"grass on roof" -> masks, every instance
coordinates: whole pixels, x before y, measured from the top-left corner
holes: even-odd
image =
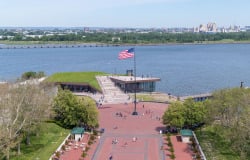
[[[56,73],[47,78],[47,81],[50,82],[65,82],[82,83],[87,83],[91,86],[100,91],[101,91],[101,87],[100,87],[96,78],[97,75],[107,75],[106,73],[100,72],[59,72],[61,73]]]

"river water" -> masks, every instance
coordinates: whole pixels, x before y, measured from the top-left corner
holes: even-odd
[[[161,78],[161,82],[157,82],[156,90],[160,92],[171,93],[172,95],[181,96],[212,92],[217,89],[240,86],[241,80],[245,86],[250,86],[250,44],[213,44],[211,45],[173,45],[151,46],[135,46],[136,64],[136,70],[137,76],[149,76]],[[118,60],[118,53],[123,50],[130,48],[130,46],[122,46],[116,47],[112,47],[91,47],[69,48],[40,48],[18,49],[0,49],[0,81],[13,80],[21,76],[22,73],[29,71],[44,71],[46,75],[50,75],[56,72],[77,71],[101,71],[109,73],[125,73],[127,69],[134,69],[134,59]]]

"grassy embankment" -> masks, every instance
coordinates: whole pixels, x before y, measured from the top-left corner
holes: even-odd
[[[99,85],[97,79],[96,81],[96,76],[99,75],[107,75],[106,73],[100,72],[63,72],[59,73],[56,73],[52,75],[46,79],[49,82],[69,82],[82,83],[86,83],[88,84],[99,91],[101,91],[101,87]]]
[[[142,101],[157,102],[173,102],[177,100],[177,98],[172,96],[171,97],[168,95],[164,93],[156,93],[152,92],[154,93],[137,93],[137,96],[136,96],[138,100]],[[133,98],[134,98],[134,94],[130,94],[130,97]]]
[[[219,131],[210,126],[207,126],[200,131],[200,130],[197,130],[196,133],[197,137],[207,159],[208,160],[241,160],[238,154],[233,151],[230,147],[230,143],[219,133]]]
[[[48,160],[50,156],[51,156],[66,137],[69,133],[70,131],[61,127],[54,123],[43,123],[39,129],[39,135],[32,135],[30,138],[31,145],[27,145],[23,142],[22,144],[21,142],[21,155],[19,156],[15,156],[17,152],[12,152],[12,154],[11,159],[16,160],[33,160],[37,159],[42,160]]]
[[[223,40],[213,41],[207,41],[195,42],[197,45],[197,43],[204,44],[238,44],[236,43],[245,44],[250,43],[250,40],[234,41],[236,40],[230,39],[221,39]]]

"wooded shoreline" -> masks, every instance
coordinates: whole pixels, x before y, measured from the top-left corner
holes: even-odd
[[[250,44],[250,41],[237,41],[231,42],[212,41],[203,42],[197,43],[199,42],[191,43],[161,43],[133,44],[113,44],[95,43],[91,43],[71,42],[66,42],[61,43],[55,42],[42,43],[38,43],[23,41],[18,41],[18,43],[4,43],[0,41],[0,49],[20,49],[39,48],[74,48],[93,47],[109,47],[128,46],[157,46],[176,45],[204,45],[223,44]]]

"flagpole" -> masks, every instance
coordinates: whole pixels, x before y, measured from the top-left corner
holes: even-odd
[[[136,74],[136,59],[135,48],[134,50],[134,84],[135,82],[134,87],[134,110],[132,114],[133,115],[138,115],[138,112],[136,110],[137,101],[136,92],[137,87]]]

